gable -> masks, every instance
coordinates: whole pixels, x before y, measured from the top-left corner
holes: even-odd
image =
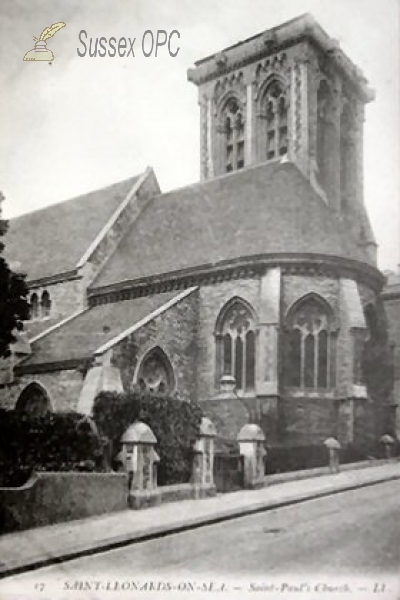
[[[11,264],[14,270],[26,273],[28,282],[68,272],[76,268],[78,262],[137,181],[137,176],[96,191],[9,220],[9,228],[5,238],[5,257]]]

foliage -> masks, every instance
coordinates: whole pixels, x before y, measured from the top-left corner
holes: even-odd
[[[49,412],[41,415],[33,415],[19,411],[0,409],[0,486],[21,485],[30,475],[34,470],[41,471],[103,470],[103,451],[100,438],[89,424],[86,417],[77,413],[53,413]]]
[[[27,299],[28,290],[25,281],[24,276],[13,272],[5,259],[1,255],[4,249],[4,244],[0,241],[0,357],[7,358],[10,354],[10,345],[17,340],[13,332],[23,330],[23,321],[29,318],[29,305]],[[6,221],[0,219],[0,237],[6,233],[8,225]],[[3,198],[0,192],[0,205]]]
[[[202,415],[200,407],[196,404],[184,402],[177,398],[135,390],[127,393],[100,392],[95,401],[93,411],[93,417],[101,433],[106,436],[112,443],[113,448],[112,452],[114,461],[120,449],[120,438],[128,427],[136,420],[142,421],[150,427],[157,439],[156,450],[161,458],[158,468],[158,485],[164,485],[188,481],[191,473],[193,453],[192,449],[198,435]]]

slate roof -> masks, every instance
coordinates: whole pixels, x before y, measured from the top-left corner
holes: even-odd
[[[339,220],[333,212],[317,194],[294,164],[278,162],[260,165],[157,196],[150,202],[92,284],[92,288],[101,288],[154,275],[158,275],[198,266],[215,265],[221,262],[262,254],[307,253],[330,255],[368,262],[367,256],[359,246],[344,222]]]
[[[15,270],[20,270],[27,274],[28,281],[35,280],[67,272],[74,269],[86,250],[126,196],[137,180],[137,176],[96,191],[32,212],[10,220],[8,231],[4,239],[5,245],[5,256]]]
[[[94,306],[37,341],[32,343],[33,355],[19,365],[23,368],[27,366],[50,363],[56,363],[60,361],[77,360],[90,358],[97,349],[141,320],[179,294],[175,291],[148,297],[144,297],[113,303]]]

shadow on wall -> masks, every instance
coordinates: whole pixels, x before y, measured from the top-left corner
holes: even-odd
[[[24,485],[18,488],[0,488],[0,533],[4,533],[83,518],[119,510],[127,509],[127,475],[119,473],[78,473],[74,472],[60,473],[47,473],[35,473]]]

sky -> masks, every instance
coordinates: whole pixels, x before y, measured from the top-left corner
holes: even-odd
[[[2,42],[0,78],[0,188],[5,196],[3,216],[8,218],[55,203],[130,177],[152,166],[164,192],[199,180],[199,112],[196,87],[187,81],[186,72],[196,60],[306,12],[310,13],[363,71],[376,93],[376,101],[367,105],[365,129],[365,200],[379,246],[379,267],[395,270],[400,260],[400,109],[399,58],[400,0],[206,0],[2,0],[0,4],[0,34]],[[83,28],[89,37],[136,37],[134,57],[79,57],[77,51],[83,49],[78,36]],[[144,57],[140,49],[143,32],[179,31],[179,53],[172,58],[164,46],[157,56]],[[34,47],[33,35],[38,38],[44,28],[61,20],[67,25],[46,43],[55,55],[54,63],[22,61],[24,54]]]

